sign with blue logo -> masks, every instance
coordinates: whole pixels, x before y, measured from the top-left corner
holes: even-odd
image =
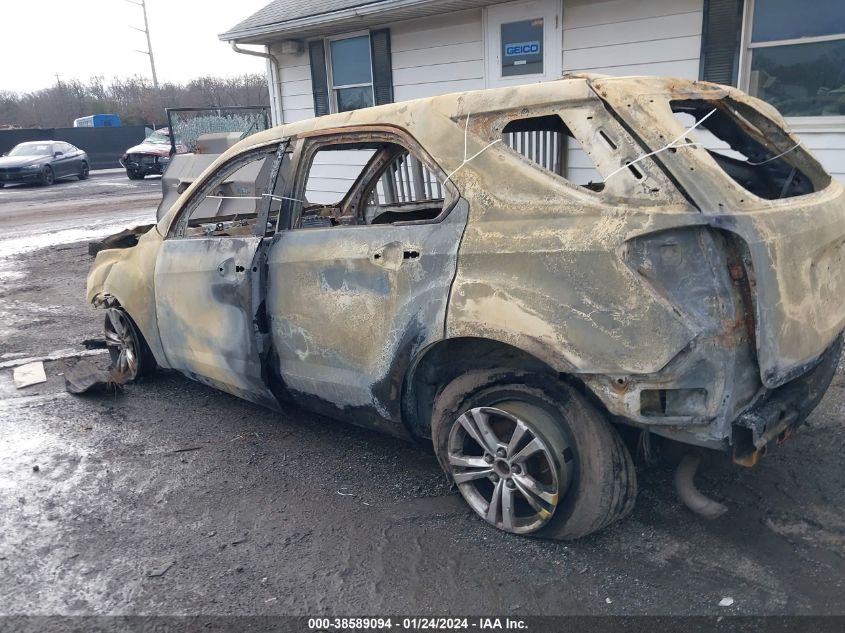
[[[540,53],[540,48],[541,46],[540,41],[533,41],[529,42],[523,42],[506,44],[504,53],[506,57],[510,57],[528,55],[535,55]]]
[[[501,65],[503,77],[537,74],[543,74],[543,54],[544,22],[542,18],[534,18],[526,20],[501,24]]]

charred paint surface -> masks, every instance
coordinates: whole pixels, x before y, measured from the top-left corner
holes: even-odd
[[[769,390],[812,368],[845,326],[845,308],[839,300],[845,290],[845,192],[804,152],[786,155],[803,179],[798,185],[778,174],[765,188],[744,179],[753,171],[691,144],[647,156],[688,132],[674,116],[672,102],[716,104],[716,122],[738,107],[741,132],[771,152],[787,152],[798,140],[782,130],[784,122],[772,108],[735,90],[698,82],[636,78],[579,77],[543,84],[440,96],[302,121],[250,137],[220,157],[211,170],[245,150],[284,138],[298,139],[372,129],[410,134],[450,178],[462,200],[439,224],[355,226],[286,231],[276,236],[265,252],[267,277],[258,283],[262,296],[246,296],[254,286],[231,279],[230,266],[248,266],[231,253],[212,264],[215,279],[195,268],[208,251],[180,255],[158,270],[153,293],[152,271],[162,238],[198,184],[194,183],[158,224],[159,232],[124,251],[108,251],[99,257],[89,280],[89,296],[115,294],[135,318],[160,361],[179,363],[232,391],[255,394],[272,374],[305,405],[399,433],[403,429],[399,401],[404,372],[421,350],[444,338],[465,337],[500,342],[542,361],[553,370],[577,375],[619,419],[692,443],[725,448],[736,417],[765,401]],[[529,117],[557,117],[592,159],[604,183],[589,189],[548,172],[498,140],[508,123]],[[256,327],[255,307],[264,299],[269,345],[262,353],[271,370],[237,354],[258,352],[259,343],[239,350],[232,341]],[[173,272],[196,277],[197,282],[162,290]],[[211,316],[195,321],[185,310],[186,301]],[[769,195],[780,186],[798,197]]]
[[[264,382],[259,353],[254,336],[254,319],[252,299],[254,290],[253,263],[261,238],[208,237],[204,238],[175,238],[166,240],[159,253],[155,276],[157,313],[162,344],[169,365],[199,380],[261,404],[276,406],[275,399]]]
[[[160,367],[169,367],[159,335],[159,330],[155,306],[154,272],[158,254],[163,242],[161,235],[155,230],[150,230],[139,238],[137,245],[131,248],[103,250],[99,252],[87,280],[87,300],[98,305],[103,305],[114,300],[120,303],[133,318],[147,342]]]
[[[616,107],[617,113],[632,125],[649,145],[658,148],[685,130],[672,114],[671,101],[704,100],[716,107],[736,110],[755,123],[746,127],[751,136],[764,132],[774,151],[786,154],[817,188],[815,192],[795,198],[763,199],[730,179],[705,147],[696,146],[680,147],[664,165],[696,201],[708,224],[732,231],[747,244],[753,269],[756,304],[757,340],[761,376],[767,387],[777,387],[806,369],[806,364],[821,355],[845,326],[845,313],[840,298],[845,290],[845,272],[840,251],[845,239],[845,229],[842,185],[829,177],[806,151],[793,151],[800,140],[784,130],[788,129],[782,117],[771,107],[734,89],[698,82],[634,79],[621,82],[609,78],[594,81],[596,91]]]
[[[349,406],[376,413],[401,430],[399,403],[401,376],[416,350],[443,338],[449,288],[455,273],[458,248],[467,217],[467,203],[459,202],[441,223],[399,226],[360,226],[296,230],[281,235],[269,249],[267,301],[273,344],[278,357],[279,372],[287,388],[301,399],[319,398],[340,411]],[[418,257],[403,257],[404,251],[419,253]],[[388,251],[397,251],[398,257],[390,257]]]

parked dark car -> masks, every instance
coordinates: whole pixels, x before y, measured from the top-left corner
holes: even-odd
[[[128,178],[132,180],[142,179],[148,174],[163,174],[169,164],[171,152],[171,141],[169,128],[162,128],[152,133],[140,144],[129,148],[122,157],[121,164],[126,170]],[[176,148],[176,153],[181,154],[187,152],[187,148],[177,137]]]
[[[22,142],[0,158],[0,189],[6,184],[32,182],[50,186],[58,179],[75,176],[81,180],[87,179],[89,174],[89,162],[87,154],[82,150],[66,142],[52,141]]]

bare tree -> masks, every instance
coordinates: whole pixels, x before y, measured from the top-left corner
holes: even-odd
[[[235,78],[201,77],[184,84],[165,82],[156,90],[151,81],[144,77],[114,78],[107,82],[103,77],[93,77],[87,83],[77,80],[57,81],[55,86],[28,93],[0,91],[0,126],[35,127],[69,127],[75,118],[100,113],[119,114],[126,124],[162,125],[166,120],[165,107],[218,107],[270,104],[265,76],[258,74],[246,74]]]

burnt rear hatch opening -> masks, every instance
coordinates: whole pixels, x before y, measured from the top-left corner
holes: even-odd
[[[816,160],[779,126],[749,106],[727,99],[715,100],[673,100],[670,107],[681,123],[690,130],[683,142],[701,144],[728,176],[752,194],[764,199],[773,200],[806,195],[825,188],[830,184],[830,178]]]

